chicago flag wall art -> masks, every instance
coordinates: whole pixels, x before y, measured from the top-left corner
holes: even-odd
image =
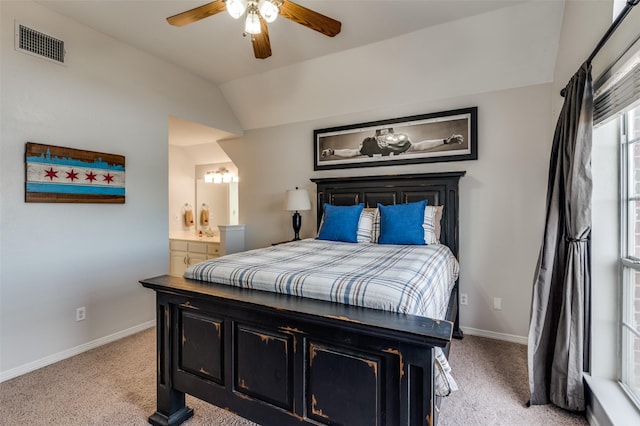
[[[118,155],[33,143],[29,142],[26,146],[26,179],[25,202],[58,203],[116,203],[121,204],[125,202],[125,157]]]

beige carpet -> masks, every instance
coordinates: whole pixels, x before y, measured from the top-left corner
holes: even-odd
[[[0,384],[0,425],[22,426],[55,425],[67,426],[112,425],[145,425],[147,417],[155,410],[155,329],[151,329]],[[454,374],[461,390],[444,399],[441,409],[440,425],[587,425],[585,417],[563,411],[550,405],[527,408],[523,405],[528,398],[526,351],[525,346],[466,335],[463,341],[454,341],[450,358]],[[194,417],[183,424],[187,426],[214,425],[256,425],[228,412],[188,396],[186,403],[196,411]]]

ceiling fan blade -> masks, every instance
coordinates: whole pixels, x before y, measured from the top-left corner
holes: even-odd
[[[265,20],[260,16],[261,30],[260,34],[251,35],[251,39],[253,47],[255,58],[262,59],[266,59],[272,55],[269,36],[267,24]]]
[[[172,25],[180,27],[200,20],[216,14],[226,10],[226,6],[223,0],[217,0],[175,15],[167,18],[167,22]]]
[[[295,22],[326,35],[332,37],[341,32],[341,22],[333,19],[314,11],[287,0],[280,6],[280,15]]]

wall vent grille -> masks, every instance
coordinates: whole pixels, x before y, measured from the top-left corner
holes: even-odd
[[[44,58],[59,64],[64,64],[64,41],[58,39],[30,28],[16,22],[15,29],[15,48],[20,51]]]

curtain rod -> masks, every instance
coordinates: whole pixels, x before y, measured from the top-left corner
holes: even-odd
[[[590,63],[600,50],[606,43],[611,36],[616,30],[620,24],[625,18],[629,13],[633,7],[640,3],[640,0],[627,0],[625,7],[621,11],[618,16],[601,39],[590,55],[587,59],[586,62]],[[563,88],[560,93],[563,98],[566,94],[566,89]]]

